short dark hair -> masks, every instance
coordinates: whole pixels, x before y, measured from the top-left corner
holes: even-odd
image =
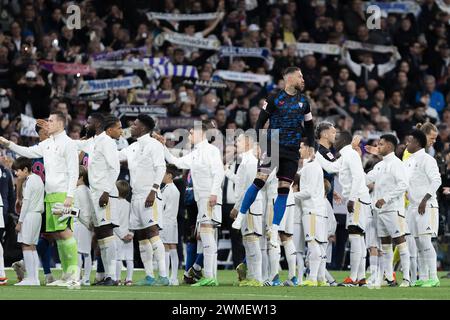
[[[90,118],[91,116],[91,118],[96,120],[101,123],[103,123],[105,116],[102,114],[98,112],[95,112],[89,115]]]
[[[209,120],[203,120],[200,122],[201,130],[204,132],[209,131],[207,130],[212,129],[216,128],[216,126],[213,121]],[[194,129],[197,128],[198,128],[198,123],[197,121],[194,125]]]
[[[316,128],[315,135],[316,135],[316,139],[320,139],[321,138],[321,134],[322,132],[327,130],[335,126],[330,122],[324,121],[320,123],[319,123]]]
[[[166,169],[166,174],[171,174],[173,178],[178,175],[179,171],[176,166],[175,166],[171,164],[167,164]]]
[[[289,74],[300,71],[302,70],[298,67],[292,66],[291,67],[287,67],[286,70],[285,68],[282,75],[283,77]]]
[[[352,141],[353,138],[351,133],[347,131],[340,131],[339,135],[338,136],[338,140],[342,146],[344,146],[349,145]]]
[[[391,134],[385,134],[381,136],[380,139],[382,139],[392,144],[395,150],[398,144],[398,140],[397,137]]]
[[[150,131],[152,131],[153,130],[155,126],[155,122],[153,118],[151,116],[144,114],[139,114],[137,117],[138,120]]]
[[[111,115],[109,115],[104,118],[103,125],[105,131],[110,128],[114,126],[117,122],[120,122],[119,118],[116,118],[118,117]]]
[[[119,180],[116,182],[116,186],[118,190],[119,196],[120,198],[124,198],[124,200],[128,196],[130,191],[130,187],[129,183],[125,180]]]
[[[425,148],[427,144],[427,139],[425,134],[423,131],[416,129],[409,134],[419,143],[419,145],[423,148]]]
[[[49,115],[55,115],[58,119],[60,121],[64,123],[66,123],[66,118],[65,114],[60,111],[53,111],[49,113],[51,114]]]
[[[13,170],[24,170],[24,168],[27,168],[30,173],[32,172],[32,166],[33,164],[31,159],[24,157],[20,157],[16,159],[13,164],[12,167]]]

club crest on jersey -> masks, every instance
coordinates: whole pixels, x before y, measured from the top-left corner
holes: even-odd
[[[282,100],[280,101],[279,101],[278,105],[280,106],[284,105],[285,102]]]
[[[303,109],[303,104],[304,103],[300,102],[298,104],[301,110],[302,107]]]
[[[266,110],[268,104],[269,103],[265,100],[262,107],[263,110]]]
[[[332,153],[330,152],[328,152],[327,155],[330,159],[334,159],[334,157]]]

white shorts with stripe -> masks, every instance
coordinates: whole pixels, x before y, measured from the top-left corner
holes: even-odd
[[[379,236],[378,238],[377,229],[377,213],[373,210],[372,209],[372,214],[369,215],[365,232],[365,237],[366,247],[369,248],[376,248],[381,249],[381,242]]]
[[[325,217],[310,213],[308,214],[303,214],[302,219],[303,229],[305,236],[305,241],[307,242],[315,240],[320,243],[324,243],[328,242],[328,235],[327,218]]]
[[[354,206],[354,211],[351,213],[347,213],[346,225],[347,229],[350,226],[356,226],[360,228],[364,231],[366,230],[367,223],[367,219],[371,213],[370,203],[364,203],[359,200],[356,200]]]
[[[87,229],[85,225],[83,224],[78,220],[77,219],[74,223],[74,228],[73,235],[77,242],[77,247],[78,253],[86,254],[90,254],[91,252],[91,245],[93,236],[93,232]]]
[[[209,197],[201,198],[197,201],[198,212],[197,217],[197,224],[202,223],[207,223],[211,224],[215,226],[220,226],[222,222],[222,207],[221,203],[217,203],[213,208],[209,204]]]
[[[118,225],[117,220],[115,215],[117,211],[117,205],[118,197],[109,196],[108,204],[104,207],[99,207],[99,200],[103,192],[96,192],[91,190],[91,199],[93,204],[94,210],[92,218],[93,223],[95,227],[99,227],[105,225],[111,224]]]
[[[146,197],[142,196],[142,197],[133,196],[131,200],[131,207],[129,225],[129,230],[141,230],[155,225],[159,225],[159,217],[162,210],[162,199],[158,193],[152,207],[145,208]]]
[[[439,208],[429,206],[425,208],[425,212],[423,215],[419,214],[417,206],[411,206],[411,204],[408,208],[408,215],[411,215],[408,219],[410,226],[411,235],[415,237],[419,237],[421,235],[430,235],[433,237],[437,237],[438,232],[439,214]]]
[[[279,231],[284,233],[288,235],[293,235],[294,231],[294,222],[295,216],[294,218],[295,212],[295,204],[292,204],[287,206],[284,214],[279,226]]]
[[[37,245],[38,243],[40,233],[42,218],[42,214],[37,212],[28,212],[25,217],[21,227],[21,231],[17,234],[17,242],[28,245]]]
[[[255,235],[262,236],[263,234],[263,204],[262,199],[256,199],[252,205],[247,213],[245,218],[242,223],[241,232],[243,236],[255,234]]]
[[[405,218],[401,216],[399,211],[390,211],[386,212],[377,212],[377,233],[378,237],[389,237],[396,238],[405,235],[406,229],[406,223]]]

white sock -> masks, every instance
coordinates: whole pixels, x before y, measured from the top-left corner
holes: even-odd
[[[144,240],[140,240],[139,243],[139,248],[141,259],[143,263],[146,275],[151,277],[154,278],[153,265],[153,251],[151,243],[150,245],[150,240],[146,239]]]
[[[0,276],[1,278],[5,278],[6,276],[4,266],[4,252],[1,242],[0,244]]]
[[[211,228],[201,228],[200,232],[200,236],[202,241],[203,246],[204,262],[204,272],[205,278],[213,278],[215,274],[215,258],[217,254],[217,244],[214,238],[214,230]]]
[[[378,266],[378,255],[370,255],[369,260],[370,267],[370,271],[371,275],[372,275],[376,274]]]
[[[358,270],[358,280],[360,280],[365,279],[366,263],[367,251],[364,237],[362,236],[360,236],[361,245],[362,251],[361,261]]]
[[[310,271],[309,276],[309,280],[313,281],[317,281],[318,274],[320,266],[322,260],[321,255],[321,250],[320,246],[317,242],[313,240],[308,242],[309,264]]]
[[[274,277],[278,274],[279,268],[280,255],[281,251],[280,250],[280,246],[276,247],[270,246],[269,249],[269,280],[273,280]]]
[[[101,255],[105,270],[105,277],[111,277],[112,280],[117,280],[116,277],[116,242],[113,235],[112,236],[101,239],[98,240],[98,244],[100,249]]]
[[[252,271],[251,279],[258,280],[256,281],[262,282],[262,265],[261,267],[262,258],[259,239],[258,237],[253,235],[253,236],[248,237],[248,240],[247,245],[248,249],[247,262],[249,257],[251,258],[250,262]]]
[[[419,237],[415,238],[415,239],[417,247],[418,267],[419,280],[428,280],[428,268],[425,259],[424,247],[425,245],[424,241],[422,241],[421,237]]]
[[[134,268],[134,261],[132,260],[126,260],[126,264],[127,272],[126,281],[132,281]]]
[[[89,253],[85,254],[83,254],[84,258],[84,268],[83,281],[90,281],[90,276],[92,269],[92,261],[91,254]]]
[[[23,250],[23,258],[27,276],[26,277],[32,280],[34,280],[35,273],[34,270],[34,259],[33,254],[31,250]]]
[[[406,280],[410,281],[410,273],[409,275],[410,267],[410,257],[409,250],[407,244],[407,242],[400,243],[402,244],[397,245],[399,252],[403,275],[403,279]]]
[[[262,275],[262,279],[265,280],[268,278],[268,262],[269,258],[268,257],[268,253],[266,248],[262,248],[264,249],[261,249],[261,258]]]
[[[34,265],[34,269],[35,275],[34,273],[34,278],[38,283],[39,281],[39,264],[40,262],[39,257],[37,251],[38,250],[33,250]]]
[[[392,244],[382,244],[383,257],[382,258],[382,264],[383,268],[382,269],[384,274],[389,281],[393,281],[393,255]]]
[[[360,241],[361,236],[357,234],[351,234],[349,235],[350,247],[350,278],[354,281],[356,281],[358,277],[358,273],[361,263],[362,256],[363,254],[361,244],[361,239]]]
[[[414,239],[411,235],[407,235],[406,238],[407,239],[408,249],[410,253],[410,277],[412,282],[415,282],[417,279],[417,267],[418,269],[417,262],[417,247]]]
[[[303,280],[304,269],[305,265],[304,264],[304,260],[303,253],[301,252],[297,252],[296,256],[297,260],[297,266],[298,272],[297,270],[299,284],[301,284]]]
[[[424,260],[428,270],[429,274],[429,279],[433,280],[437,280],[438,279],[437,274],[437,257],[435,249],[432,243],[432,240],[431,235],[421,235],[419,238],[422,244],[423,244],[424,252]]]
[[[166,270],[166,274],[169,275],[170,261],[170,255],[169,251],[165,251],[165,260]]]
[[[179,259],[177,249],[170,249],[170,258],[171,272],[171,276],[170,276],[173,282],[174,281],[178,279],[178,277]]]
[[[82,272],[83,264],[82,253],[78,253],[78,265],[80,276]]]
[[[161,277],[167,277],[165,262],[165,250],[162,241],[159,236],[156,236],[150,239],[154,255],[158,264],[158,269],[160,278]]]
[[[121,273],[123,265],[122,260],[116,260],[116,279],[119,280],[121,279]]]
[[[249,244],[249,240],[248,236],[244,236],[242,240],[243,245],[245,253],[246,264],[247,268],[246,279],[253,279],[253,258],[251,254],[250,253]]]
[[[320,246],[321,254],[320,253],[321,258],[321,262],[319,266],[319,269],[317,279],[319,281],[324,281],[326,280],[325,275],[326,277],[326,261],[327,259],[326,254],[326,250],[328,243],[320,243],[319,246]]]
[[[294,243],[292,239],[283,242],[286,258],[288,265],[288,271],[289,269],[288,279],[292,279],[296,274],[296,249]]]

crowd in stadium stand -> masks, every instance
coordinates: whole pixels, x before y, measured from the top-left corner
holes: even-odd
[[[347,130],[363,136],[362,144],[375,144],[382,133],[395,133],[404,149],[404,136],[418,123],[432,122],[438,128],[439,134],[430,152],[437,159],[445,188],[450,186],[450,6],[447,1],[422,0],[416,12],[393,12],[382,10],[378,28],[368,28],[365,1],[312,0],[250,1],[236,0],[179,0],[126,0],[61,1],[57,0],[9,0],[0,2],[0,135],[21,145],[34,145],[38,138],[23,135],[24,115],[36,119],[46,118],[52,110],[58,110],[67,114],[67,134],[74,139],[82,138],[87,117],[93,112],[115,113],[122,116],[124,129],[132,118],[117,106],[144,105],[162,105],[167,113],[158,122],[161,133],[171,133],[178,123],[187,128],[194,119],[214,119],[220,131],[239,128],[246,130],[254,127],[265,98],[277,88],[282,88],[282,71],[289,66],[300,66],[306,84],[305,93],[310,101],[315,122],[326,120],[333,122],[338,130]],[[103,52],[116,52],[127,48],[119,58],[165,58],[173,65],[195,67],[199,76],[189,78],[161,71],[157,77],[146,69],[97,69],[93,72],[83,73],[56,70],[54,62],[89,65]],[[202,48],[177,45],[159,36],[163,32],[168,35],[175,33],[219,41],[221,46],[265,48],[253,56],[219,54],[218,48]],[[120,89],[92,94],[77,94],[80,82],[131,76],[139,76],[143,88]],[[9,169],[15,156],[12,152],[3,150],[0,187],[3,198],[5,222],[14,218],[14,190]],[[218,13],[210,20],[180,21],[150,18],[148,12],[197,14],[204,13]],[[270,81],[232,81],[221,78],[217,70],[271,76]],[[449,230],[449,197],[440,190],[441,241]],[[69,17],[67,7],[72,4],[80,6],[81,28],[72,30],[66,23]],[[364,50],[347,46],[348,41],[381,46],[384,51],[372,45]],[[141,97],[143,89],[157,93],[145,101]],[[231,144],[224,153],[224,161],[236,152]],[[300,43],[324,44],[321,50],[305,46]],[[367,154],[363,158],[367,166],[373,165],[373,157]],[[234,248],[236,265],[244,251]],[[341,268],[340,255],[335,255],[334,268]],[[320,53],[336,47],[340,48],[338,54]],[[230,221],[222,227],[230,229]]]

